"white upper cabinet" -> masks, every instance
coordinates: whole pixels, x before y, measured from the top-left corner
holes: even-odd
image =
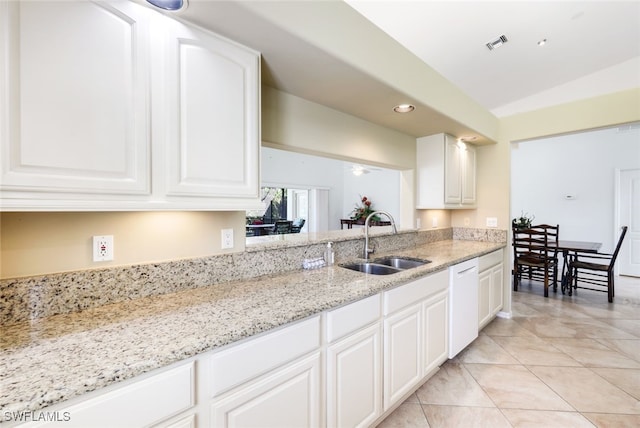
[[[146,22],[138,7],[87,2],[1,2],[0,7],[2,57],[9,60],[1,66],[1,119],[2,173],[1,177],[2,203],[20,206],[39,205],[43,199],[59,199],[81,198],[83,194],[101,198],[108,194],[146,195],[150,193],[150,152],[148,50]],[[6,201],[14,196],[18,201]]]
[[[439,134],[420,138],[417,141],[417,209],[426,209],[474,208],[476,203],[476,156],[475,147],[468,144],[460,145],[453,136],[445,134]]]
[[[166,195],[182,197],[201,198],[204,202],[211,198],[257,198],[259,178],[259,154],[255,144],[259,141],[259,54],[227,40],[173,21],[174,32],[164,31],[168,35],[166,49],[166,106],[163,112],[167,145],[168,167]]]
[[[132,210],[177,209],[241,210],[255,207],[259,197],[260,93],[260,55],[256,52],[207,32],[193,29],[146,7],[127,1],[88,2],[47,1],[43,2],[0,2],[0,56],[9,60],[0,64],[0,143],[2,154],[0,169],[0,205],[4,211],[49,210]]]

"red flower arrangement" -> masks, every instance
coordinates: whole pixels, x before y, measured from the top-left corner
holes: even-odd
[[[375,211],[372,206],[372,202],[365,196],[361,196],[361,204],[356,204],[351,216],[352,220],[358,220],[360,219],[365,220],[369,215]],[[379,221],[378,216],[374,216],[371,220]]]

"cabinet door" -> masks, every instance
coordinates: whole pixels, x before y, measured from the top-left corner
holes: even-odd
[[[491,269],[491,293],[490,308],[491,316],[495,316],[503,307],[503,276],[504,272],[503,267],[503,262]]]
[[[281,368],[264,377],[249,382],[231,391],[212,403],[211,412],[211,427],[260,427],[264,428],[301,427],[316,427],[320,426],[321,417],[320,412],[320,390],[321,354],[318,352]]]
[[[465,148],[460,150],[462,168],[461,181],[461,203],[464,205],[472,205],[476,204],[476,148],[468,144],[467,143]]]
[[[492,281],[492,269],[488,269],[479,273],[479,280],[478,287],[479,285],[478,296],[478,320],[480,328],[484,327],[489,321],[491,317],[491,303]]]
[[[166,193],[169,197],[194,198],[206,205],[208,198],[227,198],[231,208],[235,198],[258,198],[260,126],[259,111],[260,102],[259,89],[260,77],[259,73],[260,59],[259,54],[218,36],[191,28],[174,21],[172,25],[173,31],[168,32],[166,55],[166,128],[161,131],[167,138],[168,179]],[[224,205],[218,199],[216,206]]]
[[[462,200],[461,189],[461,182],[462,160],[461,151],[453,137],[446,135],[445,158],[445,200],[445,204],[460,204]]]
[[[0,2],[0,56],[10,59],[0,66],[0,111],[9,113],[0,115],[0,141],[3,161],[1,165],[0,188],[5,207],[38,205],[38,201],[53,199],[75,200],[75,207],[83,200],[105,200],[111,195],[146,195],[150,193],[149,69],[148,63],[147,8],[128,2]]]
[[[422,344],[421,331],[421,304],[416,304],[402,311],[390,316],[384,320],[384,407],[385,411],[411,389],[421,378],[421,348]]]
[[[380,322],[374,325],[364,329],[328,347],[327,354],[327,427],[367,427],[381,414],[382,378],[380,331]]]
[[[448,322],[449,318],[448,311],[448,290],[431,298],[423,303],[423,315],[424,325],[423,345],[424,355],[423,359],[424,369],[422,374],[426,375],[442,363],[448,359],[448,339],[449,333]]]
[[[92,398],[76,397],[72,405],[44,409],[44,412],[55,412],[58,416],[50,420],[40,420],[22,425],[24,427],[45,427],[49,428],[58,427],[76,428],[95,427],[148,427],[193,408],[196,398],[194,385],[195,367],[193,361],[167,370],[161,369],[157,374],[139,376],[143,379],[136,378],[125,381],[125,385],[112,388],[107,392],[95,391],[89,394]]]

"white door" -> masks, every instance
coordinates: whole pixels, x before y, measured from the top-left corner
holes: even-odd
[[[617,263],[618,273],[624,275],[640,277],[640,169],[620,171],[618,199],[619,214],[618,221],[619,226],[628,226],[628,230],[619,254]],[[619,236],[619,230],[616,236],[616,241]]]
[[[311,189],[309,192],[309,207],[308,232],[312,233],[317,232],[329,231],[329,191],[325,189]]]

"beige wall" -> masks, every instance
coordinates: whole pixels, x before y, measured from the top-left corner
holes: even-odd
[[[399,169],[415,169],[416,138],[372,123],[263,85],[262,90],[262,138],[265,145],[283,149],[347,160],[355,159],[365,161],[369,164],[378,165]]]
[[[195,257],[225,252],[245,250],[244,212],[129,212],[57,213],[1,213],[0,218],[0,270],[2,278],[8,278],[66,271]],[[92,262],[92,239],[93,235],[114,235],[114,260],[109,262]],[[220,250],[220,230],[224,228],[234,228],[234,250]]]

